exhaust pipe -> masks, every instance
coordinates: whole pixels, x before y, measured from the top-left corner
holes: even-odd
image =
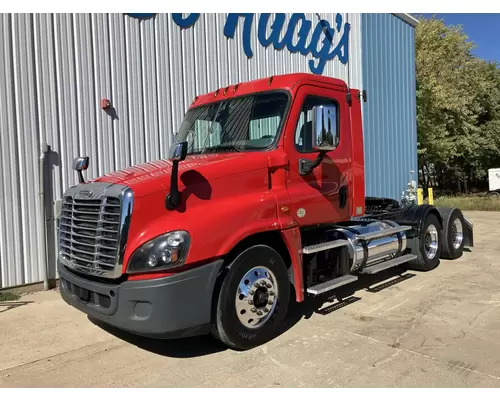
[[[46,215],[45,192],[46,162],[50,149],[46,142],[43,142],[41,148],[41,155],[39,159],[39,224],[41,227],[41,231],[39,237],[39,243],[38,248],[40,252],[42,275],[44,291],[50,290],[49,284],[47,256],[47,226]]]

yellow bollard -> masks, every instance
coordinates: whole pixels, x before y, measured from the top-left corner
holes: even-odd
[[[418,198],[418,205],[422,205],[423,203],[423,190],[422,188],[418,188],[417,192]]]
[[[428,188],[428,203],[429,205],[433,205],[434,201],[433,196],[433,190],[432,188]]]

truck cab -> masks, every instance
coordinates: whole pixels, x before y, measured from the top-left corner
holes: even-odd
[[[231,348],[246,349],[264,343],[276,335],[292,300],[302,302],[309,296],[318,296],[355,281],[363,274],[371,274],[405,263],[416,269],[427,271],[437,267],[441,258],[460,258],[464,246],[472,246],[472,224],[456,209],[440,210],[428,205],[400,205],[396,200],[365,198],[363,140],[360,91],[350,88],[341,80],[309,74],[289,74],[234,85],[195,97],[176,135],[169,159],[138,165],[88,181],[82,176],[89,163],[88,158],[75,158],[74,166],[81,182],[65,192],[58,221],[59,237],[58,267],[62,299],[100,321],[139,335],[165,338],[196,335],[210,332]]]

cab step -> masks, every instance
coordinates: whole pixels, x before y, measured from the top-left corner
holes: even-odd
[[[340,277],[339,277],[329,281],[318,284],[309,288],[307,288],[307,292],[313,295],[318,295],[329,291],[339,287],[353,282],[358,280],[358,277],[353,275],[345,275]]]
[[[412,229],[412,226],[398,226],[398,227],[387,229],[369,233],[358,235],[356,237],[358,240],[367,241],[378,239],[384,237],[389,236]]]
[[[413,260],[418,257],[415,255],[409,254],[403,256],[388,260],[389,261],[382,262],[363,269],[359,272],[362,274],[375,274],[382,271]]]
[[[307,246],[303,248],[303,254],[311,254],[319,252],[330,249],[344,246],[350,243],[346,240],[334,240],[336,241],[325,242]]]

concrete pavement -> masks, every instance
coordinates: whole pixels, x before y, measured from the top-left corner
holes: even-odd
[[[465,215],[474,221],[476,247],[457,262],[443,261],[436,271],[424,273],[395,269],[375,280],[363,279],[353,294],[344,290],[345,301],[341,303],[324,303],[318,311],[313,302],[298,308],[290,319],[284,333],[270,343],[247,352],[236,352],[226,349],[210,337],[165,341],[144,339],[103,328],[94,324],[83,314],[65,304],[56,291],[35,293],[24,296],[17,302],[0,303],[0,387],[289,387],[499,387],[500,380],[500,213],[469,212]]]

